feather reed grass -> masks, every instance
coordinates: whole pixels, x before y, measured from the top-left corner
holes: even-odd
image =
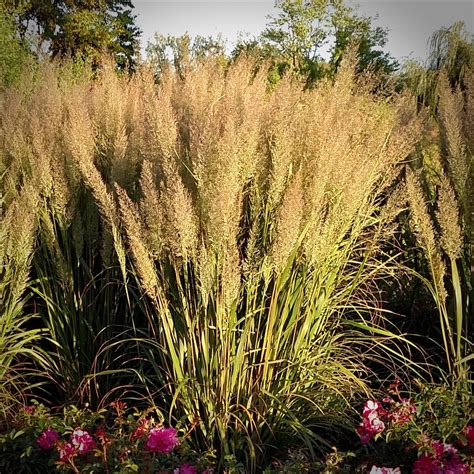
[[[312,454],[331,445],[327,418],[344,425],[338,412],[368,387],[367,380],[374,364],[389,363],[401,370],[417,370],[406,357],[407,341],[391,330],[377,300],[378,286],[393,270],[394,260],[384,253],[392,234],[395,213],[387,197],[404,160],[413,151],[422,128],[406,97],[394,94],[390,101],[373,94],[369,83],[355,77],[355,58],[348,56],[334,79],[307,90],[295,78],[287,77],[269,91],[264,68],[256,73],[252,61],[243,57],[227,67],[211,59],[198,64],[181,75],[166,70],[157,85],[146,67],[130,78],[105,67],[92,82],[88,71],[75,76],[55,65],[34,80],[27,90],[8,90],[2,97],[0,169],[6,208],[5,218],[23,227],[29,220],[16,217],[19,182],[34,188],[35,204],[25,204],[25,210],[39,226],[39,250],[31,257],[32,228],[25,246],[37,272],[39,307],[55,355],[48,364],[51,375],[66,391],[69,382],[69,399],[84,391],[84,379],[95,385],[89,392],[112,393],[114,379],[100,379],[100,366],[108,375],[116,365],[112,348],[125,344],[124,328],[132,328],[135,360],[146,361],[147,370],[141,376],[149,393],[156,391],[170,418],[194,429],[191,437],[198,449],[219,449],[219,463],[229,455],[241,456],[250,472],[260,469],[275,449],[298,437]],[[413,179],[408,185],[416,198],[417,187]],[[451,195],[447,190],[443,202],[447,205]],[[422,208],[417,219],[422,226]]]

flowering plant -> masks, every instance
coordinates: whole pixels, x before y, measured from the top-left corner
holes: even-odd
[[[176,428],[164,426],[155,409],[149,409],[144,411],[128,410],[124,402],[114,402],[109,408],[94,412],[86,408],[82,409],[72,406],[66,408],[62,414],[53,414],[42,405],[38,403],[20,410],[13,422],[15,426],[9,433],[0,436],[0,472],[29,472],[30,466],[35,466],[35,472],[42,470],[49,473],[53,470],[80,472],[163,472],[183,474],[200,474],[204,472],[211,473],[212,458],[208,455],[200,457],[179,435],[180,431]],[[24,469],[18,467],[24,464]]]
[[[147,439],[145,443],[145,448],[152,452],[159,453],[170,453],[179,443],[176,430],[173,428],[165,428],[161,427],[159,428],[154,428],[149,431]]]
[[[399,467],[396,468],[380,467],[374,465],[371,469],[369,473],[370,474],[401,474],[401,471]]]
[[[381,402],[374,400],[370,400],[365,403],[362,414],[363,420],[357,429],[357,433],[359,434],[362,444],[366,444],[383,432],[387,427],[405,427],[413,418],[417,411],[416,405],[412,402],[410,398],[405,398],[401,396],[398,388],[399,381],[390,386],[389,392],[391,396],[386,396]]]
[[[426,436],[420,448],[421,454],[413,465],[413,474],[436,474],[440,473],[453,474],[470,474],[471,471],[467,463],[464,463],[460,458],[458,450],[452,445],[432,440]]]
[[[384,473],[397,472],[398,467],[390,468],[382,465],[397,462],[416,474],[465,474],[471,472],[473,466],[469,466],[469,459],[473,459],[474,449],[474,425],[468,424],[469,414],[461,411],[472,404],[467,403],[461,405],[454,403],[457,397],[464,397],[462,390],[452,393],[444,387],[423,387],[413,399],[401,395],[399,387],[400,382],[398,381],[390,386],[388,395],[380,400],[367,400],[362,410],[362,421],[356,429],[367,456],[367,470],[371,473]],[[441,416],[451,417],[447,420],[441,420]]]

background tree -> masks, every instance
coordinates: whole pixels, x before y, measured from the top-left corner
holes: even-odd
[[[276,17],[272,17],[267,27],[261,35],[261,41],[266,45],[266,49],[274,55],[280,58],[286,68],[290,68],[300,73],[309,75],[310,79],[314,79],[321,75],[321,67],[324,62],[321,55],[321,48],[326,45],[334,24],[342,22],[342,18],[348,15],[350,11],[341,0],[277,0],[275,5],[280,11]]]
[[[53,56],[66,56],[87,58],[96,63],[102,54],[106,53],[115,56],[119,68],[132,67],[136,60],[140,30],[135,24],[135,16],[132,11],[133,5],[132,0],[57,0],[53,1],[33,0],[11,0],[9,5],[18,6],[21,2],[23,6],[22,13],[18,15],[18,27],[23,38],[33,29],[42,39],[47,48]]]
[[[344,53],[351,44],[357,45],[358,61],[358,69],[360,73],[370,67],[377,72],[389,75],[396,71],[399,67],[399,63],[388,53],[383,51],[383,47],[387,44],[387,29],[372,26],[372,18],[353,16],[350,20],[345,22],[336,28],[334,46],[331,52],[331,58],[330,62],[333,70],[336,71],[340,65]]]
[[[430,47],[428,58],[424,64],[416,61],[408,61],[404,64],[401,75],[401,84],[406,85],[412,90],[417,98],[420,107],[424,105],[428,106],[432,114],[436,115],[438,103],[438,81],[441,70],[445,70],[450,86],[454,88],[458,86],[463,90],[466,88],[465,77],[474,67],[474,48],[473,35],[466,31],[464,22],[457,22],[447,28],[442,28],[434,33],[428,42]]]
[[[18,36],[15,22],[15,18],[13,14],[5,8],[0,7],[0,85],[5,86],[10,84],[19,78],[23,66],[28,60],[32,59],[32,55],[29,46],[26,41]]]
[[[464,22],[455,22],[450,28],[442,28],[434,33],[429,40],[430,50],[428,60],[428,69],[434,71],[438,71],[443,68],[446,70],[451,86],[462,85],[467,71],[474,64],[474,50],[473,35],[466,30]]]
[[[147,57],[155,71],[158,77],[165,68],[170,66],[174,67],[177,72],[182,75],[187,67],[196,62],[209,57],[216,57],[225,60],[226,54],[226,42],[220,34],[215,37],[197,35],[193,38],[187,33],[181,36],[163,35],[159,33],[155,33],[153,40],[149,41],[146,50]]]
[[[358,16],[353,8],[346,5],[343,0],[277,0],[276,5],[280,10],[277,16],[270,19],[270,23],[259,38],[264,52],[269,56],[278,59],[280,71],[291,69],[308,77],[310,83],[326,74],[333,75],[340,63],[344,53],[351,44],[358,43],[359,65],[360,72],[370,66],[389,75],[397,68],[397,62],[382,50],[387,41],[387,30],[372,26],[372,18]],[[330,61],[323,59],[330,52]]]

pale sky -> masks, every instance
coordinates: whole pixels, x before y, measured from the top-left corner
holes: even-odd
[[[220,33],[231,43],[235,41],[239,32],[245,32],[256,37],[264,28],[268,21],[267,16],[276,13],[273,0],[258,1],[244,0],[174,0],[134,0],[138,23],[143,32],[141,41],[143,49],[156,31],[163,34],[182,35],[187,31],[191,36],[198,34],[206,36]],[[358,3],[360,13],[372,16],[378,15],[378,20],[373,24],[389,28],[388,43],[385,50],[400,61],[408,57],[424,60],[427,54],[427,40],[434,31],[442,27],[447,27],[460,20],[465,22],[467,30],[472,34],[474,30],[474,0],[361,0],[357,2],[351,1],[350,4]]]

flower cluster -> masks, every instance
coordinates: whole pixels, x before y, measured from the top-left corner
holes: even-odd
[[[178,467],[179,468],[174,469],[173,474],[197,474],[198,472],[197,468],[195,466],[188,464],[184,464]]]
[[[118,467],[123,472],[167,472],[171,474],[208,474],[214,471],[210,466],[215,461],[212,454],[200,454],[181,441],[178,430],[173,427],[165,426],[155,417],[156,407],[150,407],[137,412],[134,408],[128,409],[126,404],[119,400],[111,403],[109,408],[102,408],[94,412],[87,407],[83,409],[73,406],[65,407],[59,415],[53,414],[50,409],[34,401],[32,406],[23,406],[19,409],[15,423],[16,429],[21,430],[20,435],[14,437],[0,433],[0,452],[8,452],[8,472],[15,472],[10,466],[16,466],[18,452],[34,465],[40,463],[48,462],[50,466],[56,466],[62,471],[86,472],[112,471]],[[0,464],[5,465],[3,457]]]
[[[145,443],[145,448],[151,452],[162,453],[170,453],[179,443],[176,430],[173,428],[155,428],[151,429],[148,435],[147,439]]]
[[[430,450],[420,456],[415,462],[413,466],[413,474],[469,474],[470,470],[468,465],[463,463],[459,457],[457,449],[453,445],[431,440],[427,437],[425,440],[425,446]]]
[[[50,428],[46,428],[37,439],[37,443],[42,449],[47,450],[56,447],[60,461],[65,462],[69,462],[74,456],[86,454],[95,448],[96,444],[91,435],[86,431],[78,428],[73,431],[68,442],[61,440],[58,432]]]
[[[416,411],[416,406],[407,398],[398,397],[398,402],[390,397],[383,398],[383,404],[374,400],[370,400],[365,403],[362,414],[363,420],[357,429],[357,433],[359,434],[362,444],[367,444],[379,433],[383,432],[389,423],[397,425],[404,425],[410,421]]]
[[[37,439],[37,443],[43,450],[47,450],[53,448],[58,440],[59,440],[59,435],[55,430],[48,428],[46,428]]]
[[[78,454],[85,454],[95,448],[95,441],[88,432],[80,429],[75,429],[71,435],[71,442]]]
[[[357,429],[357,431],[361,439],[362,444],[368,444],[376,434],[382,432],[385,428],[385,424],[381,418],[385,413],[381,404],[377,401],[370,400],[365,403],[363,411],[363,421]]]

